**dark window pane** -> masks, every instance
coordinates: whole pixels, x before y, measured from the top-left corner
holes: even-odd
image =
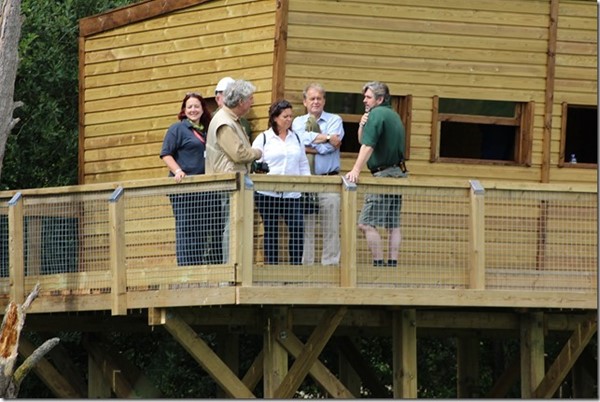
[[[340,150],[342,152],[358,152],[360,148],[360,145],[358,141],[358,123],[353,123],[343,122],[344,132],[344,136]]]
[[[483,116],[510,117],[515,117],[516,102],[477,100],[455,99],[441,98],[439,101],[439,113],[452,114],[478,115]]]
[[[567,116],[566,139],[564,160],[568,163],[571,159],[571,155],[575,155],[578,163],[586,163],[597,164],[597,107],[591,107],[569,106]]]
[[[512,126],[503,126],[483,124],[477,124],[450,122],[441,122],[440,157],[453,158],[483,159],[492,160],[513,161],[515,158],[515,148],[516,128]]]
[[[342,114],[358,114],[362,115],[364,112],[363,95],[358,93],[344,93],[326,92],[326,103],[325,110],[331,113]]]

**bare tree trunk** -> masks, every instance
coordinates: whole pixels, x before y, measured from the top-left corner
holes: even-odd
[[[14,101],[14,87],[16,78],[18,63],[18,46],[20,38],[22,21],[21,10],[21,0],[0,0],[1,4],[0,15],[0,178],[2,171],[2,164],[5,153],[6,143],[9,135],[13,127],[18,123],[19,119],[13,118],[13,113],[16,108],[21,106],[23,103]]]
[[[13,302],[8,304],[0,329],[0,397],[5,398],[17,398],[21,383],[24,378],[43,356],[55,346],[59,342],[59,338],[53,338],[48,340],[34,351],[22,364],[15,372],[14,369],[18,353],[18,345],[20,334],[25,322],[26,311],[39,293],[39,283],[38,283],[21,306]]]

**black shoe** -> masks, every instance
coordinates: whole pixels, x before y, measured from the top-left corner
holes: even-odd
[[[392,259],[388,260],[386,266],[393,267],[397,267],[397,260],[390,260]]]

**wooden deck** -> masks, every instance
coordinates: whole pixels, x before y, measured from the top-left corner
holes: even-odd
[[[31,312],[111,311],[113,315],[126,315],[130,309],[222,305],[308,305],[481,307],[597,309],[597,188],[585,185],[511,184],[445,180],[377,179],[363,176],[357,186],[345,184],[341,177],[280,177],[256,175],[245,177],[229,174],[189,178],[177,186],[169,178],[0,193],[0,211],[4,224],[0,226],[3,256],[0,285],[3,307],[10,298],[20,302],[38,281],[43,289]],[[281,250],[283,265],[269,266],[262,263],[262,228],[253,204],[255,190],[328,192],[341,195],[341,261],[339,266],[293,266],[285,264],[285,249]],[[216,191],[230,196],[231,235],[228,264],[181,267],[176,265],[174,222],[168,194],[198,191]],[[398,268],[372,267],[366,242],[356,223],[365,193],[403,194],[402,241]],[[317,232],[317,255],[322,240]]]

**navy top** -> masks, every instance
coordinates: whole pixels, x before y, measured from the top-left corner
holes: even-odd
[[[171,125],[168,129],[163,141],[160,157],[168,155],[172,156],[181,168],[187,175],[204,174],[205,170],[206,132],[200,133],[204,140],[204,143],[193,133],[191,123],[185,119]],[[169,176],[173,176],[173,172],[169,172]]]

